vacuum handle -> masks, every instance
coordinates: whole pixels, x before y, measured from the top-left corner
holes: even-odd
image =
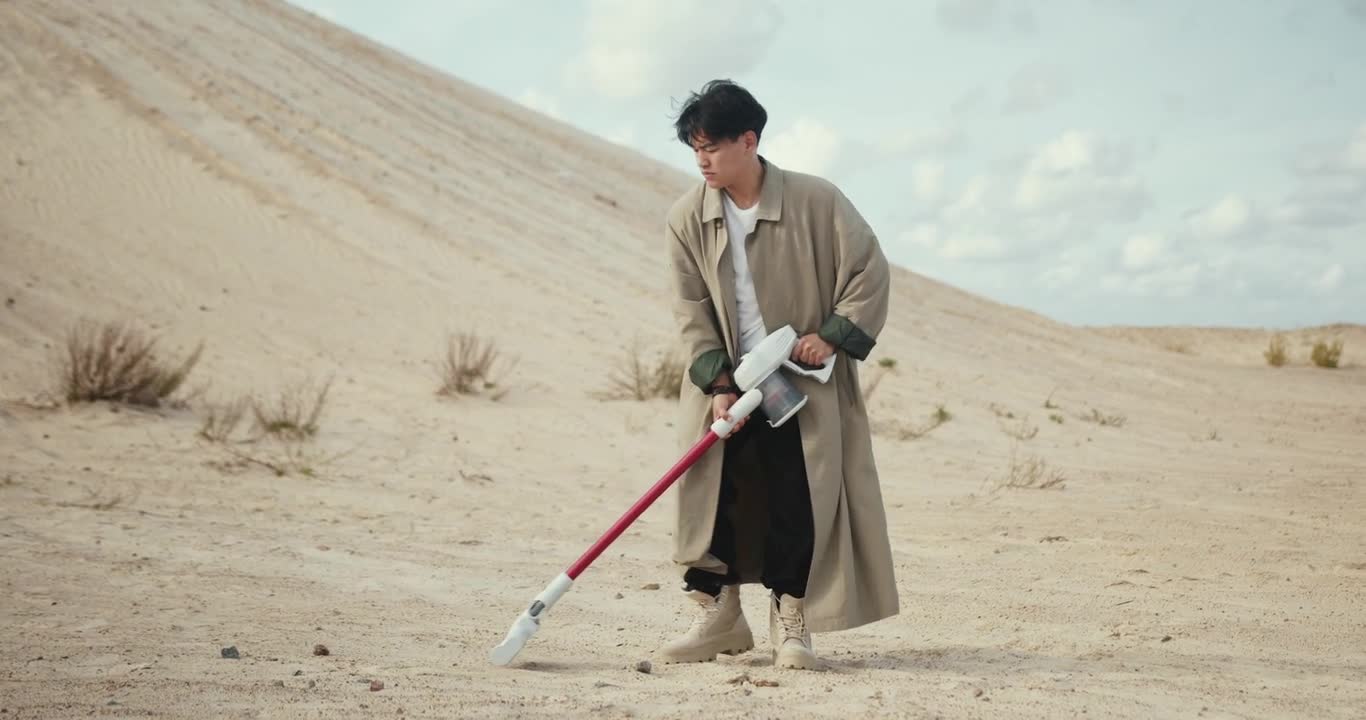
[[[752,388],[744,393],[729,409],[731,419],[719,418],[712,424],[711,430],[718,438],[724,438],[728,436],[739,422],[750,415],[759,405],[762,400],[762,392],[757,388]]]

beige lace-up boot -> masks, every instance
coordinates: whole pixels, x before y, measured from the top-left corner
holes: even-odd
[[[781,598],[773,597],[770,601],[770,640],[776,668],[815,669],[818,663],[813,650],[811,635],[805,624],[803,600],[784,594]]]
[[[666,663],[681,663],[714,661],[718,654],[734,655],[752,649],[754,645],[753,637],[740,605],[739,585],[726,585],[717,598],[698,590],[689,591],[687,595],[698,604],[697,614],[691,626],[683,635],[662,647],[659,652],[660,659]]]

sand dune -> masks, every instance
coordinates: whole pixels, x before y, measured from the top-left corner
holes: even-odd
[[[1366,328],[1347,326],[1291,332],[1292,365],[1274,370],[1261,359],[1270,330],[1078,328],[971,295],[903,268],[895,274],[893,317],[873,359],[895,361],[870,398],[904,610],[895,620],[816,640],[822,673],[774,671],[762,650],[715,664],[635,671],[635,664],[687,623],[668,561],[668,509],[651,509],[585,575],[512,668],[490,667],[486,654],[531,596],[572,560],[675,459],[669,401],[603,401],[594,396],[633,342],[662,351],[672,337],[659,228],[665,208],[693,178],[448,77],[279,2],[75,3],[12,0],[0,4],[0,398],[0,707],[5,717],[150,716],[661,717],[1361,717],[1366,715],[1366,403]],[[103,404],[44,407],[54,351],[80,317],[135,320],[160,333],[169,353],[207,345],[189,384],[207,392],[188,406],[146,410]],[[277,475],[196,437],[207,402],[330,376],[336,381],[304,474]],[[515,363],[502,397],[437,398],[435,362],[449,331],[483,332]],[[1310,367],[1305,344],[1321,336],[1345,339],[1344,368]],[[1060,489],[997,489],[1010,473],[1034,462]],[[745,607],[762,627],[763,597],[750,592]],[[937,406],[952,418],[917,438]]]

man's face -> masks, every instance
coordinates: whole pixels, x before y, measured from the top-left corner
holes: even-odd
[[[703,136],[694,137],[693,144],[696,163],[706,182],[711,188],[723,188],[731,186],[740,179],[755,150],[757,144],[752,130],[732,140],[725,139],[713,140]]]

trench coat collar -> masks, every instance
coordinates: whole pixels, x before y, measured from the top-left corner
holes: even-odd
[[[759,159],[765,169],[758,206],[757,220],[779,221],[781,217],[783,200],[783,171],[760,154]],[[703,221],[710,222],[723,217],[722,190],[704,186]]]

